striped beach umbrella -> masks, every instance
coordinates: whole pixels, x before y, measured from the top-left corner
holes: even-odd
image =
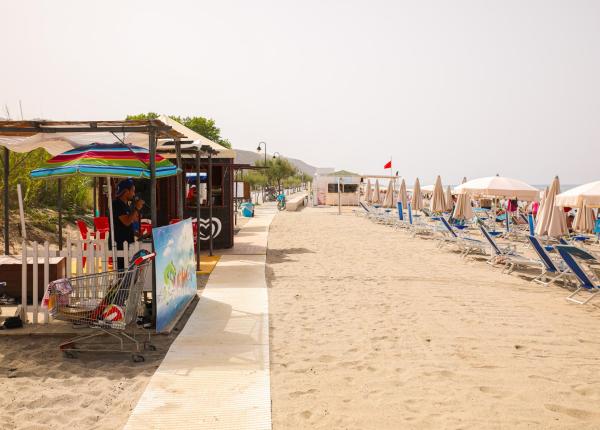
[[[123,143],[104,144],[100,143],[91,143],[65,152],[55,156],[48,160],[40,167],[31,171],[30,176],[35,179],[42,179],[61,178],[76,175],[81,175],[95,177],[106,177],[109,184],[111,178],[137,178],[150,179],[150,155],[148,149]],[[156,167],[155,171],[158,178],[176,175],[178,171],[177,167],[161,156],[157,154],[155,158]],[[111,191],[110,185],[108,191],[108,198],[110,225],[110,236],[112,245],[113,261],[116,262],[116,244],[114,238],[114,222]]]
[[[150,155],[148,149],[136,146],[120,143],[107,144],[93,143],[57,155],[48,160],[41,166],[31,172],[30,177],[35,178],[59,178],[77,174],[96,177],[143,178],[150,179]],[[157,153],[156,158],[156,178],[177,175],[177,167]]]

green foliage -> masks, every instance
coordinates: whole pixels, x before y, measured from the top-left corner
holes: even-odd
[[[18,206],[17,184],[21,184],[24,206],[28,210],[46,207],[53,208],[57,206],[58,198],[57,179],[31,179],[29,175],[32,170],[42,165],[51,155],[41,148],[27,153],[20,153],[10,152],[9,197],[12,210]],[[68,211],[80,212],[91,207],[90,194],[91,178],[77,176],[63,179],[63,208]],[[3,178],[4,166],[0,164],[0,178]]]
[[[286,159],[281,157],[267,159],[266,164],[267,170],[253,171],[244,178],[253,185],[274,185],[288,187],[294,187],[311,180],[310,176],[302,173]],[[261,167],[265,166],[265,160],[257,160],[254,165]]]
[[[221,137],[220,130],[213,119],[201,117],[202,116],[187,116],[183,117],[170,115],[169,117],[205,137],[227,148],[231,148],[231,144],[228,140]],[[150,112],[146,114],[128,115],[125,120],[141,120],[156,119],[159,115],[153,112]]]
[[[255,189],[260,188],[267,185],[267,178],[264,174],[259,171],[252,170],[244,174],[243,179],[245,182],[249,183],[252,188]]]
[[[128,115],[125,120],[144,120],[157,119],[160,115],[154,112],[149,112],[145,114],[143,113],[135,115]]]

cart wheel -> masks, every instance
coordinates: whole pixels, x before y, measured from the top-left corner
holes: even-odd
[[[151,351],[155,351],[157,350],[156,346],[148,342],[145,342],[144,345],[144,349],[147,350]]]
[[[63,352],[70,349],[74,349],[76,348],[74,343],[72,342],[67,342],[69,343],[62,344],[60,347],[60,348]]]
[[[71,359],[76,359],[78,354],[72,351],[66,350],[64,351],[63,352],[65,357]]]
[[[132,357],[132,361],[136,363],[142,362],[146,361],[145,360],[144,356],[136,354],[133,354]]]

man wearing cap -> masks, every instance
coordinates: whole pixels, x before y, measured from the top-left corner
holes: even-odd
[[[123,241],[130,244],[134,242],[135,231],[134,227],[136,223],[139,223],[140,215],[140,211],[144,204],[143,200],[139,199],[132,205],[129,203],[135,198],[135,186],[132,179],[125,179],[118,183],[116,193],[116,198],[113,202],[114,236],[118,251],[123,249]],[[124,269],[124,259],[121,257],[117,259],[117,266],[119,270]]]

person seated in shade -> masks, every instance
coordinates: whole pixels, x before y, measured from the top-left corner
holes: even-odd
[[[145,202],[140,199],[135,200],[135,203],[131,203],[135,197],[135,186],[132,179],[124,179],[117,184],[116,197],[113,201],[114,239],[117,245],[117,250],[123,250],[123,242],[130,244],[134,242],[136,231],[136,224],[139,229],[140,211]],[[124,259],[120,256],[117,260],[117,268],[120,270],[124,269]]]

